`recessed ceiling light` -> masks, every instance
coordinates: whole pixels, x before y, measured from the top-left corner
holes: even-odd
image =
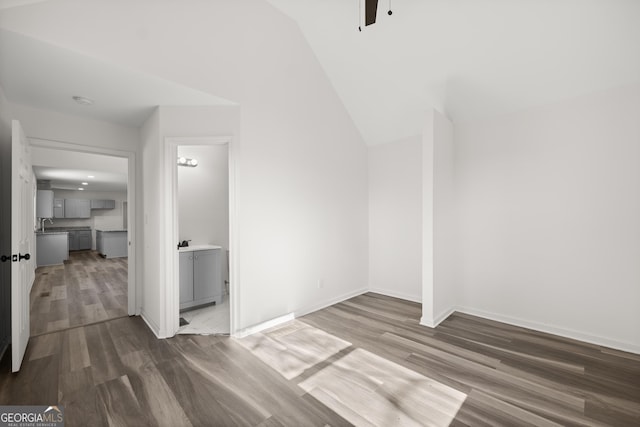
[[[96,177],[92,175],[88,175],[88,178],[94,178]]]
[[[86,97],[80,96],[73,96],[72,99],[77,103],[81,105],[88,106],[95,104],[93,103],[95,102],[91,99]]]
[[[82,185],[86,185],[84,186],[88,185],[88,182],[82,182]]]
[[[78,188],[78,190],[82,191],[85,189],[83,188]]]

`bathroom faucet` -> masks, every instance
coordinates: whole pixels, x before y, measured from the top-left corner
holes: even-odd
[[[51,218],[41,218],[41,231],[44,232],[45,230],[45,222],[48,220],[52,225],[53,223],[53,222]]]

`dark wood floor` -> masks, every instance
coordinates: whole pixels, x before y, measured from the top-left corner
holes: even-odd
[[[70,258],[62,265],[41,267],[37,268],[35,281],[30,294],[31,314],[30,320],[31,336],[126,316],[127,312],[127,289],[128,284],[127,271],[128,267],[127,258],[104,259],[95,251],[70,251]]]
[[[67,425],[254,426],[339,426],[352,424],[320,400],[309,384],[327,380],[326,373],[356,353],[365,355],[388,371],[428,379],[435,389],[449,390],[448,395],[463,396],[449,425],[461,426],[534,425],[640,425],[640,356],[591,345],[456,313],[433,330],[419,325],[420,305],[369,293],[311,314],[292,323],[263,333],[264,340],[203,336],[179,336],[166,340],[157,340],[139,317],[127,317],[32,337],[21,372],[8,375],[10,363],[5,356],[0,367],[0,404],[64,404]],[[357,364],[341,374],[355,378],[351,399],[365,386],[372,394],[385,387],[381,378],[369,383]],[[409,402],[413,406],[446,404],[411,400],[413,396],[396,392],[392,395],[381,394],[401,412]],[[354,412],[365,410],[369,401],[357,402]],[[412,419],[417,424],[430,424],[428,413],[425,419]],[[265,363],[265,354],[275,358],[272,364]],[[337,344],[334,352],[326,350],[332,343]],[[318,354],[331,354],[318,361]],[[390,419],[384,425],[399,424]],[[289,369],[299,364],[303,370]]]

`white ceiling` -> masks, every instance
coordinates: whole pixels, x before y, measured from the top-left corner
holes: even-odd
[[[634,0],[392,0],[393,16],[387,16],[388,0],[379,0],[377,23],[358,32],[358,0],[267,0],[297,21],[366,141],[370,143],[379,143],[421,133],[424,114],[431,106],[440,109],[455,121],[473,120],[546,104],[587,93],[640,82],[640,1]]]
[[[358,32],[358,0],[267,0],[297,22],[367,143],[376,144],[422,133],[424,114],[432,107],[443,111],[456,122],[474,120],[547,104],[588,93],[640,82],[640,0],[393,0],[393,16],[386,15],[388,1],[380,0],[377,23]],[[67,111],[74,114],[98,114],[120,123],[138,124],[150,105],[167,104],[153,84],[173,85],[146,75],[127,72],[91,58],[2,31],[0,37],[0,67],[0,82],[11,101]],[[192,32],[189,4],[198,0],[183,0],[180,16],[159,16],[157,10],[151,23],[148,17],[153,2],[124,2],[116,4],[98,0],[75,2],[68,0],[43,2],[5,10],[0,17],[4,28],[57,38],[72,46],[81,46],[84,52],[100,51],[102,55],[125,58],[127,63],[146,63],[144,51],[137,52],[137,46],[145,46],[150,56],[160,54],[167,43],[180,45],[179,34]],[[183,103],[226,101],[180,86]],[[194,46],[185,43],[183,53],[192,59],[184,67],[197,66],[202,62],[202,45]],[[77,94],[93,97],[98,101],[91,109],[82,109],[70,102],[70,96]],[[177,36],[167,40],[159,35],[169,25]],[[171,76],[173,71],[150,68],[150,72]],[[114,37],[120,26],[129,30]],[[113,109],[116,104],[129,105],[123,109]]]
[[[84,187],[83,191],[127,191],[128,165],[128,160],[124,158],[88,153],[66,151],[33,146],[31,150],[31,155],[34,172],[38,180],[49,180],[52,189],[77,190]],[[87,182],[86,186],[81,184]]]
[[[173,83],[151,75],[117,66],[88,56],[10,31],[0,29],[0,85],[11,102],[107,121],[127,126],[139,127],[149,116],[157,105],[226,105],[234,103],[218,97]],[[76,95],[87,97],[96,101],[92,106],[79,105],[71,98]]]

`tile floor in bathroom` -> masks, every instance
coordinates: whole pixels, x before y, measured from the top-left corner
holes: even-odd
[[[180,313],[180,317],[189,322],[178,330],[177,334],[194,334],[207,335],[214,334],[218,335],[222,334],[227,335],[230,331],[230,323],[229,300],[228,295],[224,295],[222,303],[201,308]]]

